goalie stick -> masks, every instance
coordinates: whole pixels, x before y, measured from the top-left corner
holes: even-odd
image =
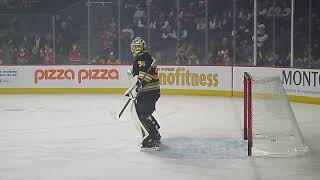
[[[142,81],[137,81],[139,82],[135,85],[138,87],[142,86],[142,83],[145,78],[148,72],[149,73],[151,71],[152,67],[156,64],[156,61],[153,57],[153,61],[150,66],[141,80]],[[133,98],[129,98],[122,109],[121,110],[118,116],[119,120],[120,118],[127,107],[132,99]],[[132,93],[130,92],[136,88],[131,88],[128,93],[128,94]],[[141,91],[140,89],[137,93],[137,96],[135,97],[138,97]]]

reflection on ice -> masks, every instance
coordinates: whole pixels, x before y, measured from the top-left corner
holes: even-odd
[[[195,160],[221,159],[242,159],[247,158],[247,146],[246,142],[240,139],[220,138],[184,137],[175,137],[163,139],[160,147],[162,151],[156,152],[147,152],[149,153],[162,158],[175,159]]]

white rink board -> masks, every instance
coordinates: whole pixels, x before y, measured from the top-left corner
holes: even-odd
[[[284,68],[278,68],[256,67],[234,67],[234,91],[243,91],[243,78],[244,72],[248,72],[260,76],[279,76],[282,81],[287,94],[297,96],[304,96],[309,97],[320,98],[320,70],[314,69],[306,69]]]
[[[130,85],[127,76],[127,71],[132,66],[97,66],[86,65],[82,66],[0,66],[0,87],[3,88],[126,88]],[[159,70],[160,82],[163,89],[187,89],[210,90],[218,90],[231,91],[231,67],[221,67],[189,66],[185,67],[175,66],[159,66]]]
[[[86,65],[82,66],[4,66],[0,67],[0,87],[3,88],[123,88],[127,87],[129,82],[126,73],[128,67],[122,66],[97,66]]]
[[[158,69],[161,86],[162,89],[191,90],[207,90],[237,92],[243,92],[243,74],[245,71],[258,74],[262,76],[279,76],[283,80],[284,86],[288,95],[320,98],[320,70],[314,69],[277,68],[259,67],[242,67],[220,66],[159,66]],[[90,88],[127,88],[130,84],[127,77],[127,70],[132,67],[128,65],[115,66],[101,65],[82,65],[78,66],[0,66],[0,88]]]

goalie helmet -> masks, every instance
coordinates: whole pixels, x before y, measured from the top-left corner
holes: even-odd
[[[135,37],[137,38],[134,38],[131,44],[131,51],[133,54],[134,55],[138,54],[140,52],[145,50],[146,48],[146,44],[144,40],[140,37]]]

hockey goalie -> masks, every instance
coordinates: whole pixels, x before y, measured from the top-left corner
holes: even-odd
[[[160,96],[160,86],[155,59],[146,51],[146,44],[144,40],[140,37],[136,37],[131,44],[131,51],[134,58],[133,67],[128,71],[128,75],[131,85],[125,93],[124,95],[129,97],[130,109],[134,122],[138,131],[141,136],[141,149],[155,149],[159,150],[159,146],[161,138],[159,131],[160,127],[157,121],[152,114],[155,110],[155,106]]]

